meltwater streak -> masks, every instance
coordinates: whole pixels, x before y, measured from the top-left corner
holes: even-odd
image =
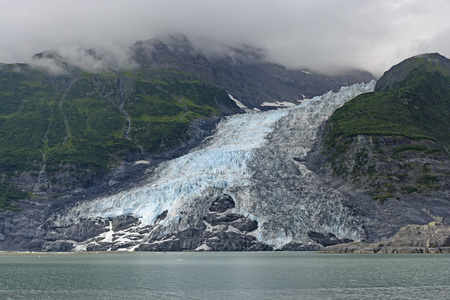
[[[111,196],[81,202],[67,213],[58,217],[60,224],[70,224],[79,219],[93,217],[112,218],[123,215],[130,215],[140,219],[142,226],[153,224],[159,215],[167,210],[167,217],[160,223],[162,226],[178,223],[182,213],[190,203],[213,191],[218,195],[228,193],[229,189],[249,185],[250,173],[247,165],[254,159],[255,151],[267,143],[267,136],[274,131],[277,122],[291,115],[292,122],[291,126],[303,126],[307,132],[302,143],[304,156],[308,152],[316,136],[317,128],[331,115],[334,110],[361,93],[373,91],[376,82],[373,81],[367,84],[361,83],[348,87],[344,87],[337,93],[330,92],[314,98],[295,107],[264,112],[234,115],[225,119],[219,123],[213,136],[206,140],[203,144],[186,155],[160,164],[146,184]],[[294,122],[308,122],[314,119],[311,126]],[[302,117],[305,113],[309,117]]]

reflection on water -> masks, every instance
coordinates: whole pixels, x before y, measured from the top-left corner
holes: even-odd
[[[372,255],[352,254],[320,254],[309,252],[264,252],[260,253],[176,253],[118,254],[82,254],[0,255],[0,299],[7,299],[269,299],[378,299],[382,298],[399,299],[446,299],[450,293],[450,255],[410,254],[376,254]]]

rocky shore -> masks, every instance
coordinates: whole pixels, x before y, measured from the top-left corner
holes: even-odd
[[[450,253],[450,227],[437,222],[432,222],[426,225],[408,225],[400,229],[398,233],[391,238],[381,242],[373,243],[355,242],[343,244],[339,244],[326,247],[320,250],[321,253]]]

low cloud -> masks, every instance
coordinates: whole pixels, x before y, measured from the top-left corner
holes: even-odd
[[[78,46],[64,46],[59,49],[60,56],[70,64],[79,67],[79,68],[93,72],[103,71],[108,69],[117,70],[134,68],[136,64],[131,57],[131,53],[128,47],[126,47],[118,43],[110,43],[109,47],[103,47],[87,50]]]
[[[123,68],[133,65],[120,45],[129,46],[136,41],[174,33],[186,34],[196,48],[203,48],[208,55],[221,54],[246,44],[263,50],[266,58],[291,68],[307,68],[328,72],[350,67],[366,69],[378,75],[405,58],[425,52],[438,52],[446,56],[450,56],[450,44],[447,38],[450,34],[449,1],[443,0],[425,1],[421,0],[377,1],[343,0],[304,0],[300,1],[284,0],[248,0],[244,1],[232,0],[172,0],[168,1],[146,0],[123,1],[119,0],[62,1],[56,0],[24,0],[18,1],[4,0],[0,14],[0,61],[7,63],[28,61],[33,54],[52,49],[58,50],[74,60],[78,59],[79,66],[97,69],[105,67],[105,61],[111,62],[113,58],[118,59],[115,68]],[[81,49],[107,49],[102,55],[109,58],[100,60]]]
[[[126,69],[131,69],[137,66],[131,56],[131,52],[130,48],[117,43],[113,43],[107,46],[94,49],[84,49],[78,46],[63,46],[55,51],[47,51],[34,55],[29,62],[33,67],[42,68],[54,75],[61,75],[66,73],[66,69],[65,64],[83,69],[84,70],[92,72],[99,72],[107,70],[112,70],[116,71]]]
[[[29,63],[32,67],[42,69],[48,72],[53,75],[57,76],[59,75],[63,75],[67,73],[64,67],[59,64],[55,59],[49,58],[33,58]]]

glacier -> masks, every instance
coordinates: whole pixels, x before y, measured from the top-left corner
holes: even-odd
[[[352,240],[361,240],[363,233],[360,220],[343,205],[345,195],[321,183],[317,175],[306,168],[303,162],[316,141],[320,128],[336,109],[359,94],[374,91],[375,81],[340,88],[338,92],[329,92],[321,96],[317,96],[292,107],[262,112],[251,112],[227,117],[218,124],[213,134],[186,155],[164,162],[148,173],[148,178],[137,186],[116,194],[80,202],[52,217],[53,223],[60,227],[69,227],[73,224],[98,218],[108,220],[123,216],[131,216],[139,221],[116,236],[115,242],[124,244],[123,250],[135,250],[140,243],[170,240],[171,234],[192,228],[205,231],[215,231],[240,232],[236,228],[228,226],[214,226],[205,220],[205,213],[215,200],[226,195],[236,204],[229,210],[235,214],[257,223],[257,228],[248,233],[258,241],[275,249],[281,249],[289,244],[313,245],[317,243],[307,233],[329,234]],[[73,241],[77,250],[86,250],[87,243],[114,243],[111,221],[104,223],[105,230],[95,238],[82,241]],[[149,228],[142,238],[132,238],[138,228]],[[198,249],[211,249],[204,240]]]

